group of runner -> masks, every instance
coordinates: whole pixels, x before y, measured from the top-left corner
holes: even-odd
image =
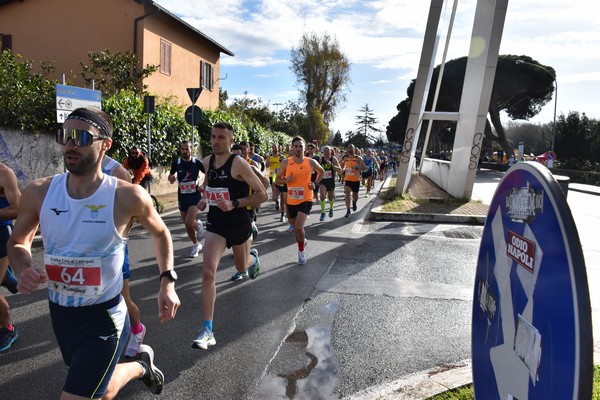
[[[132,182],[126,169],[105,155],[112,145],[113,126],[109,116],[99,110],[82,108],[73,111],[57,134],[57,142],[62,145],[67,172],[33,181],[25,188],[21,197],[14,173],[0,163],[0,234],[0,279],[7,270],[9,258],[18,280],[17,290],[29,295],[43,284],[47,284],[52,324],[65,364],[69,367],[61,398],[113,398],[128,381],[139,379],[156,395],[162,391],[165,376],[154,364],[154,350],[143,342],[146,327],[140,322],[139,311],[128,292],[129,264],[126,238],[135,220],[149,231],[159,270],[160,289],[157,296],[160,322],[166,322],[174,318],[180,302],[175,290],[177,275],[174,268],[173,247],[170,232],[154,208],[148,192]],[[168,179],[171,184],[177,184],[179,213],[192,245],[190,257],[196,257],[203,251],[202,289],[202,325],[192,344],[193,348],[205,349],[216,344],[213,328],[217,268],[226,249],[231,248],[236,271],[231,280],[254,279],[260,274],[260,258],[252,244],[258,233],[255,221],[261,204],[267,201],[269,187],[280,221],[287,220],[297,242],[299,266],[307,264],[305,224],[316,199],[320,206],[320,222],[334,215],[336,175],[342,177],[347,218],[356,210],[361,179],[369,192],[373,186],[374,170],[384,172],[385,159],[367,150],[363,158],[351,144],[345,154],[327,145],[319,156],[315,154],[315,146],[295,136],[283,155],[278,145],[273,145],[271,154],[264,158],[255,152],[254,144],[245,142],[234,144],[234,128],[228,123],[218,123],[212,126],[210,141],[213,153],[202,159],[194,158],[190,141],[181,141],[179,157],[172,161]],[[10,321],[7,302],[0,293],[0,351],[8,349],[19,336]],[[30,249],[39,225],[45,252],[43,266],[34,266]],[[206,210],[206,223],[204,228],[197,212]],[[121,354],[133,357],[127,362],[119,362]],[[11,222],[18,214],[18,221],[13,230]]]
[[[346,207],[345,217],[350,217],[351,211],[356,211],[359,191],[361,185],[366,187],[365,197],[369,196],[374,185],[374,180],[378,178],[383,181],[388,173],[390,158],[382,150],[379,155],[368,149],[364,153],[353,145],[348,146],[345,153],[332,146],[324,146],[320,155],[315,154],[315,146],[311,143],[306,143],[306,157],[313,159],[323,168],[323,175],[320,183],[315,185],[313,193],[320,206],[320,221],[324,221],[328,215],[332,219],[334,212],[336,179],[344,184],[344,199]],[[286,208],[288,195],[287,184],[274,181],[282,162],[293,156],[293,149],[285,154],[281,153],[279,144],[273,144],[271,153],[266,158],[266,165],[269,169],[269,180],[272,186],[272,200],[275,205],[275,209],[280,211],[279,221],[283,222],[286,216]],[[291,222],[287,232],[294,232],[294,227]],[[316,173],[312,173],[311,182],[316,182]]]

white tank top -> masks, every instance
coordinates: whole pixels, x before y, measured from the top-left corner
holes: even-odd
[[[114,202],[118,178],[104,174],[103,181],[94,194],[84,199],[73,199],[68,194],[66,185],[68,173],[54,175],[40,211],[40,224],[45,252],[44,261],[49,280],[48,287],[50,301],[63,306],[75,307],[102,303],[115,297],[122,291],[122,267],[124,259],[124,251],[127,240],[119,235],[114,224]]]

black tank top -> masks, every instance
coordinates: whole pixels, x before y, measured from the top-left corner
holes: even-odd
[[[231,170],[233,161],[238,155],[231,154],[224,164],[219,168],[214,167],[215,156],[213,154],[209,161],[209,169],[207,175],[207,186],[213,188],[227,188],[230,195],[230,199],[237,199],[247,197],[249,192],[250,187],[246,182],[236,179],[231,176]],[[213,221],[217,220],[221,221],[234,223],[249,220],[248,214],[244,208],[236,208],[228,212],[224,212],[216,206],[210,206],[207,217]]]

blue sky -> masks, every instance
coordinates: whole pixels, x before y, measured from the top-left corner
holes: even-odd
[[[406,88],[416,75],[430,2],[425,0],[267,0],[260,1],[221,0],[216,4],[209,0],[159,0],[158,3],[236,54],[234,58],[222,54],[222,67],[220,84],[232,98],[243,97],[246,91],[251,98],[260,98],[274,110],[282,103],[298,98],[298,91],[289,66],[290,49],[297,45],[304,32],[326,33],[336,38],[351,63],[351,82],[347,94],[347,101],[330,126],[335,131],[345,132],[356,128],[355,117],[365,104],[369,105],[383,130],[396,111],[396,105],[406,97]],[[557,113],[584,112],[590,117],[600,119],[600,31],[598,23],[599,2],[587,0],[513,0],[509,0],[500,54],[526,55],[556,70],[558,86]],[[467,56],[476,0],[458,0],[458,10],[447,59]],[[552,122],[554,103],[552,99],[531,122]],[[447,1],[442,18],[449,19],[453,2]],[[442,54],[446,25],[442,25],[439,58]]]

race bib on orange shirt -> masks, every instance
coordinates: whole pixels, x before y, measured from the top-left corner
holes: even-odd
[[[181,182],[179,185],[180,193],[183,194],[187,194],[196,193],[197,189],[196,182]]]
[[[230,200],[230,196],[228,188],[224,188],[220,187],[214,188],[207,186],[205,192],[207,202],[209,206],[217,206],[217,199]]]
[[[354,167],[347,167],[343,170],[345,171],[345,175],[350,176],[354,176],[356,171]]]
[[[71,296],[94,297],[99,297],[103,292],[101,273],[101,257],[74,257],[64,256],[44,255],[44,261],[46,270],[49,280],[49,286],[52,291]]]
[[[304,198],[304,188],[302,187],[288,187],[287,193],[289,198],[297,200],[303,200]]]

